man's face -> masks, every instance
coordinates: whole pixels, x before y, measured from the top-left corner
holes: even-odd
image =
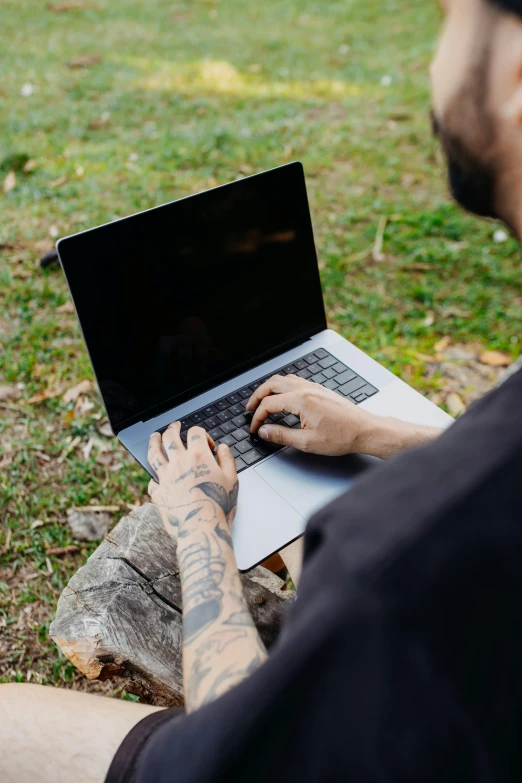
[[[440,139],[447,162],[449,184],[454,198],[466,209],[479,215],[501,219],[514,228],[521,228],[515,217],[522,206],[518,201],[522,188],[522,170],[517,178],[513,176],[514,171],[522,168],[522,21],[498,9],[485,0],[443,0],[444,28],[431,70],[433,105],[432,114],[434,129]]]

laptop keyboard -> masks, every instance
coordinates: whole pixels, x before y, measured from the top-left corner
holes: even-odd
[[[254,391],[274,374],[282,375],[293,374],[321,385],[336,392],[342,396],[357,404],[376,394],[378,390],[324,349],[317,349],[250,384],[181,419],[181,440],[186,443],[188,429],[195,425],[202,427],[208,432],[217,445],[224,443],[229,446],[235,459],[237,471],[243,470],[285,447],[268,443],[250,432],[250,423],[254,413],[245,411],[246,403]],[[275,413],[266,418],[266,422],[294,428],[300,428],[300,419],[293,414]],[[167,425],[157,431],[161,433],[167,429]]]

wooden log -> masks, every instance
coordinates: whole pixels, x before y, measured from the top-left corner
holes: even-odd
[[[49,633],[66,656],[90,679],[115,679],[129,692],[139,695],[146,703],[162,706],[175,706],[183,703],[181,646],[182,636],[181,589],[174,541],[166,532],[156,507],[147,503],[120,520],[84,565],[74,575],[60,597],[55,618]],[[259,566],[241,577],[247,601],[255,623],[266,646],[271,646],[277,637],[287,605],[294,595],[279,578]]]

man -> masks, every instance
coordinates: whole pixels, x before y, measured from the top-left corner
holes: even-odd
[[[163,436],[153,435],[149,452],[160,479],[149,490],[178,546],[184,605],[184,672],[188,715],[37,686],[4,685],[1,690],[0,773],[1,781],[101,781],[105,780],[141,783],[171,781],[266,780],[275,773],[303,781],[504,781],[521,779],[522,757],[519,722],[522,706],[522,519],[518,484],[522,478],[522,371],[477,404],[444,434],[373,417],[300,380],[273,378],[250,401],[256,430],[268,411],[283,407],[301,415],[303,429],[292,434],[298,447],[332,453],[358,450],[385,456],[423,442],[433,442],[405,453],[367,473],[355,487],[310,520],[305,540],[305,561],[299,594],[276,648],[267,659],[243,598],[228,534],[239,490],[232,457],[222,445],[214,458],[205,431],[193,427],[185,450],[176,423]],[[522,0],[444,0],[446,23],[432,70],[434,123],[447,156],[451,189],[460,204],[480,214],[499,217],[522,239]],[[343,404],[344,427],[331,427],[333,407]],[[282,439],[282,431],[261,428],[262,437]]]

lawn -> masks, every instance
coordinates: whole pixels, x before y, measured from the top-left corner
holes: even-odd
[[[0,403],[0,681],[23,680],[92,689],[48,639],[48,629],[60,590],[96,545],[73,542],[67,523],[67,509],[91,504],[118,506],[122,512],[145,499],[147,477],[106,435],[104,410],[94,388],[66,403],[64,392],[93,376],[59,267],[42,271],[36,263],[55,238],[295,159],[304,161],[330,325],[443,405],[449,388],[466,404],[474,385],[461,367],[452,374],[441,357],[442,346],[456,346],[462,357],[487,348],[518,356],[522,321],[520,256],[515,240],[494,236],[498,227],[461,214],[447,199],[439,151],[430,134],[428,68],[440,20],[435,0],[332,0],[327,3],[308,0],[179,0],[58,2],[48,5],[30,0],[3,0],[0,74],[0,383],[15,388]],[[371,252],[377,232],[383,235],[382,254]],[[76,545],[79,551],[54,556],[53,549]]]

